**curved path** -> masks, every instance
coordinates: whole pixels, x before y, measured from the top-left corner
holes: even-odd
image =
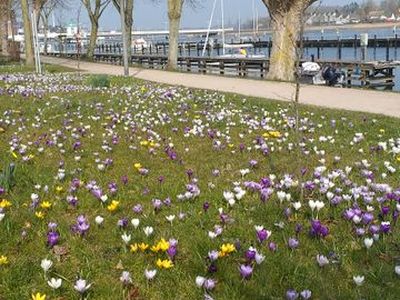
[[[135,68],[130,68],[130,75],[136,78],[168,84],[175,85],[179,85],[187,87],[235,93],[249,96],[286,101],[292,99],[294,91],[294,85],[289,83],[246,79],[189,73],[172,72],[168,72],[160,70]],[[356,89],[336,88],[321,86],[304,85],[301,90],[300,103],[330,108],[365,112],[381,114],[396,117],[400,117],[400,93]],[[84,62],[80,62],[80,68],[89,73],[100,74],[119,75],[123,74],[123,69],[121,66],[98,63]],[[42,62],[73,68],[77,68],[77,60],[52,57],[42,57]]]

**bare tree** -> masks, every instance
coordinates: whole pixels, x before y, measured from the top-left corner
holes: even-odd
[[[88,48],[87,53],[87,57],[92,58],[95,50],[98,33],[99,24],[99,20],[104,11],[111,1],[112,0],[81,0],[81,1],[86,8],[88,13],[91,24],[91,28],[90,39]]]
[[[9,0],[4,1],[0,2],[0,31],[1,47],[1,51],[2,55],[7,56],[8,56],[8,20],[9,12],[8,14],[9,6]]]
[[[47,54],[48,41],[49,21],[50,16],[54,11],[55,9],[60,8],[64,8],[62,9],[68,8],[69,2],[64,0],[46,0],[46,2],[40,10],[40,16],[38,16],[38,20],[41,20],[42,22],[43,29],[44,33],[44,54]]]
[[[127,39],[128,49],[128,57],[131,57],[132,53],[131,44],[132,46],[132,38],[133,20],[133,16],[134,0],[125,0],[125,11],[124,9],[125,15],[125,27]],[[121,12],[120,7],[121,0],[113,0],[113,3],[115,7],[119,13]]]
[[[26,65],[30,66],[34,66],[34,62],[33,41],[33,36],[32,31],[31,22],[29,14],[29,7],[28,0],[20,0],[21,2],[21,7],[23,23],[24,28],[25,48],[25,53]]]
[[[175,70],[177,67],[178,53],[179,33],[182,11],[184,0],[168,0],[168,8],[169,30],[169,44],[167,70]]]
[[[294,81],[295,79],[295,70],[297,42],[300,36],[301,22],[304,11],[313,3],[318,0],[262,0],[268,9],[271,18],[272,32],[272,41],[273,43],[268,74],[268,78],[273,80]]]

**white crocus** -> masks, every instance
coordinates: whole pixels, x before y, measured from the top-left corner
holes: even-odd
[[[395,266],[395,273],[400,276],[400,265],[396,265],[398,266]]]
[[[49,286],[53,289],[57,289],[61,287],[62,283],[62,279],[61,278],[55,279],[57,278],[52,278],[47,282]]]
[[[50,269],[53,264],[53,262],[52,261],[47,259],[43,259],[41,262],[41,267],[44,271],[45,273]]]
[[[157,270],[153,269],[155,270],[148,270],[146,269],[144,273],[147,280],[152,280],[155,276],[157,272]]]
[[[146,236],[150,236],[153,232],[154,231],[153,227],[149,226],[147,226],[143,229]]]
[[[198,287],[202,287],[206,279],[207,278],[205,278],[201,276],[197,276],[195,280],[196,284]]]
[[[137,229],[140,223],[140,220],[136,218],[135,218],[131,220],[131,224],[133,225],[135,229]]]
[[[295,202],[292,204],[294,209],[297,211],[302,207],[300,206],[302,206],[300,202]]]
[[[121,235],[121,237],[125,244],[128,244],[131,240],[131,235],[129,235],[125,233]]]
[[[374,241],[373,238],[365,238],[364,240],[364,244],[367,249],[371,248],[371,245],[372,247]]]
[[[170,215],[166,216],[167,221],[169,221],[172,225],[172,223],[176,216],[174,215]]]
[[[95,221],[97,225],[101,225],[104,221],[104,218],[101,216],[96,216]]]
[[[353,276],[353,280],[354,282],[357,286],[361,286],[364,282],[365,278],[364,276],[357,275],[359,276]]]

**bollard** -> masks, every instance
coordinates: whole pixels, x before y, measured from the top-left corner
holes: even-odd
[[[389,61],[390,59],[390,47],[389,43],[390,45],[390,41],[391,40],[387,39],[386,52],[386,61]]]

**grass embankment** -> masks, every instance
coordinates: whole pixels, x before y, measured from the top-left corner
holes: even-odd
[[[40,292],[51,299],[76,299],[80,296],[74,288],[75,280],[82,278],[93,284],[84,295],[91,299],[201,299],[206,294],[216,299],[281,299],[292,295],[290,290],[311,290],[314,299],[396,299],[400,291],[399,276],[394,272],[399,256],[399,232],[396,205],[399,200],[399,156],[395,153],[400,147],[399,120],[381,116],[305,107],[300,107],[301,137],[301,155],[295,146],[298,137],[294,129],[294,113],[290,104],[254,99],[245,99],[241,96],[180,88],[118,78],[81,80],[73,75],[49,75],[45,81],[28,77],[7,83],[8,92],[17,86],[34,87],[28,92],[20,89],[0,96],[1,121],[0,154],[2,165],[15,164],[14,180],[4,180],[3,185],[10,183],[13,187],[2,194],[3,216],[0,226],[0,255],[4,256],[0,271],[0,295],[5,299],[28,299],[32,293]],[[64,280],[59,290],[52,290],[46,281],[52,277]],[[54,264],[45,275],[40,265],[43,258],[50,259]],[[130,271],[132,283],[125,285],[120,281],[122,271]],[[153,280],[146,280],[145,269],[158,271]],[[325,203],[323,208],[310,209],[310,200]],[[310,233],[312,220],[323,223],[316,232]],[[352,278],[357,275],[364,276],[364,283],[358,287]],[[208,256],[213,249],[220,252],[213,263]],[[300,203],[299,184],[304,184],[304,201]],[[105,219],[100,226],[96,222],[97,215]],[[203,283],[199,277],[196,284],[197,275],[211,280]],[[90,86],[109,85],[109,88],[94,88]],[[167,260],[157,266],[158,259]],[[168,258],[174,264],[169,269]]]

